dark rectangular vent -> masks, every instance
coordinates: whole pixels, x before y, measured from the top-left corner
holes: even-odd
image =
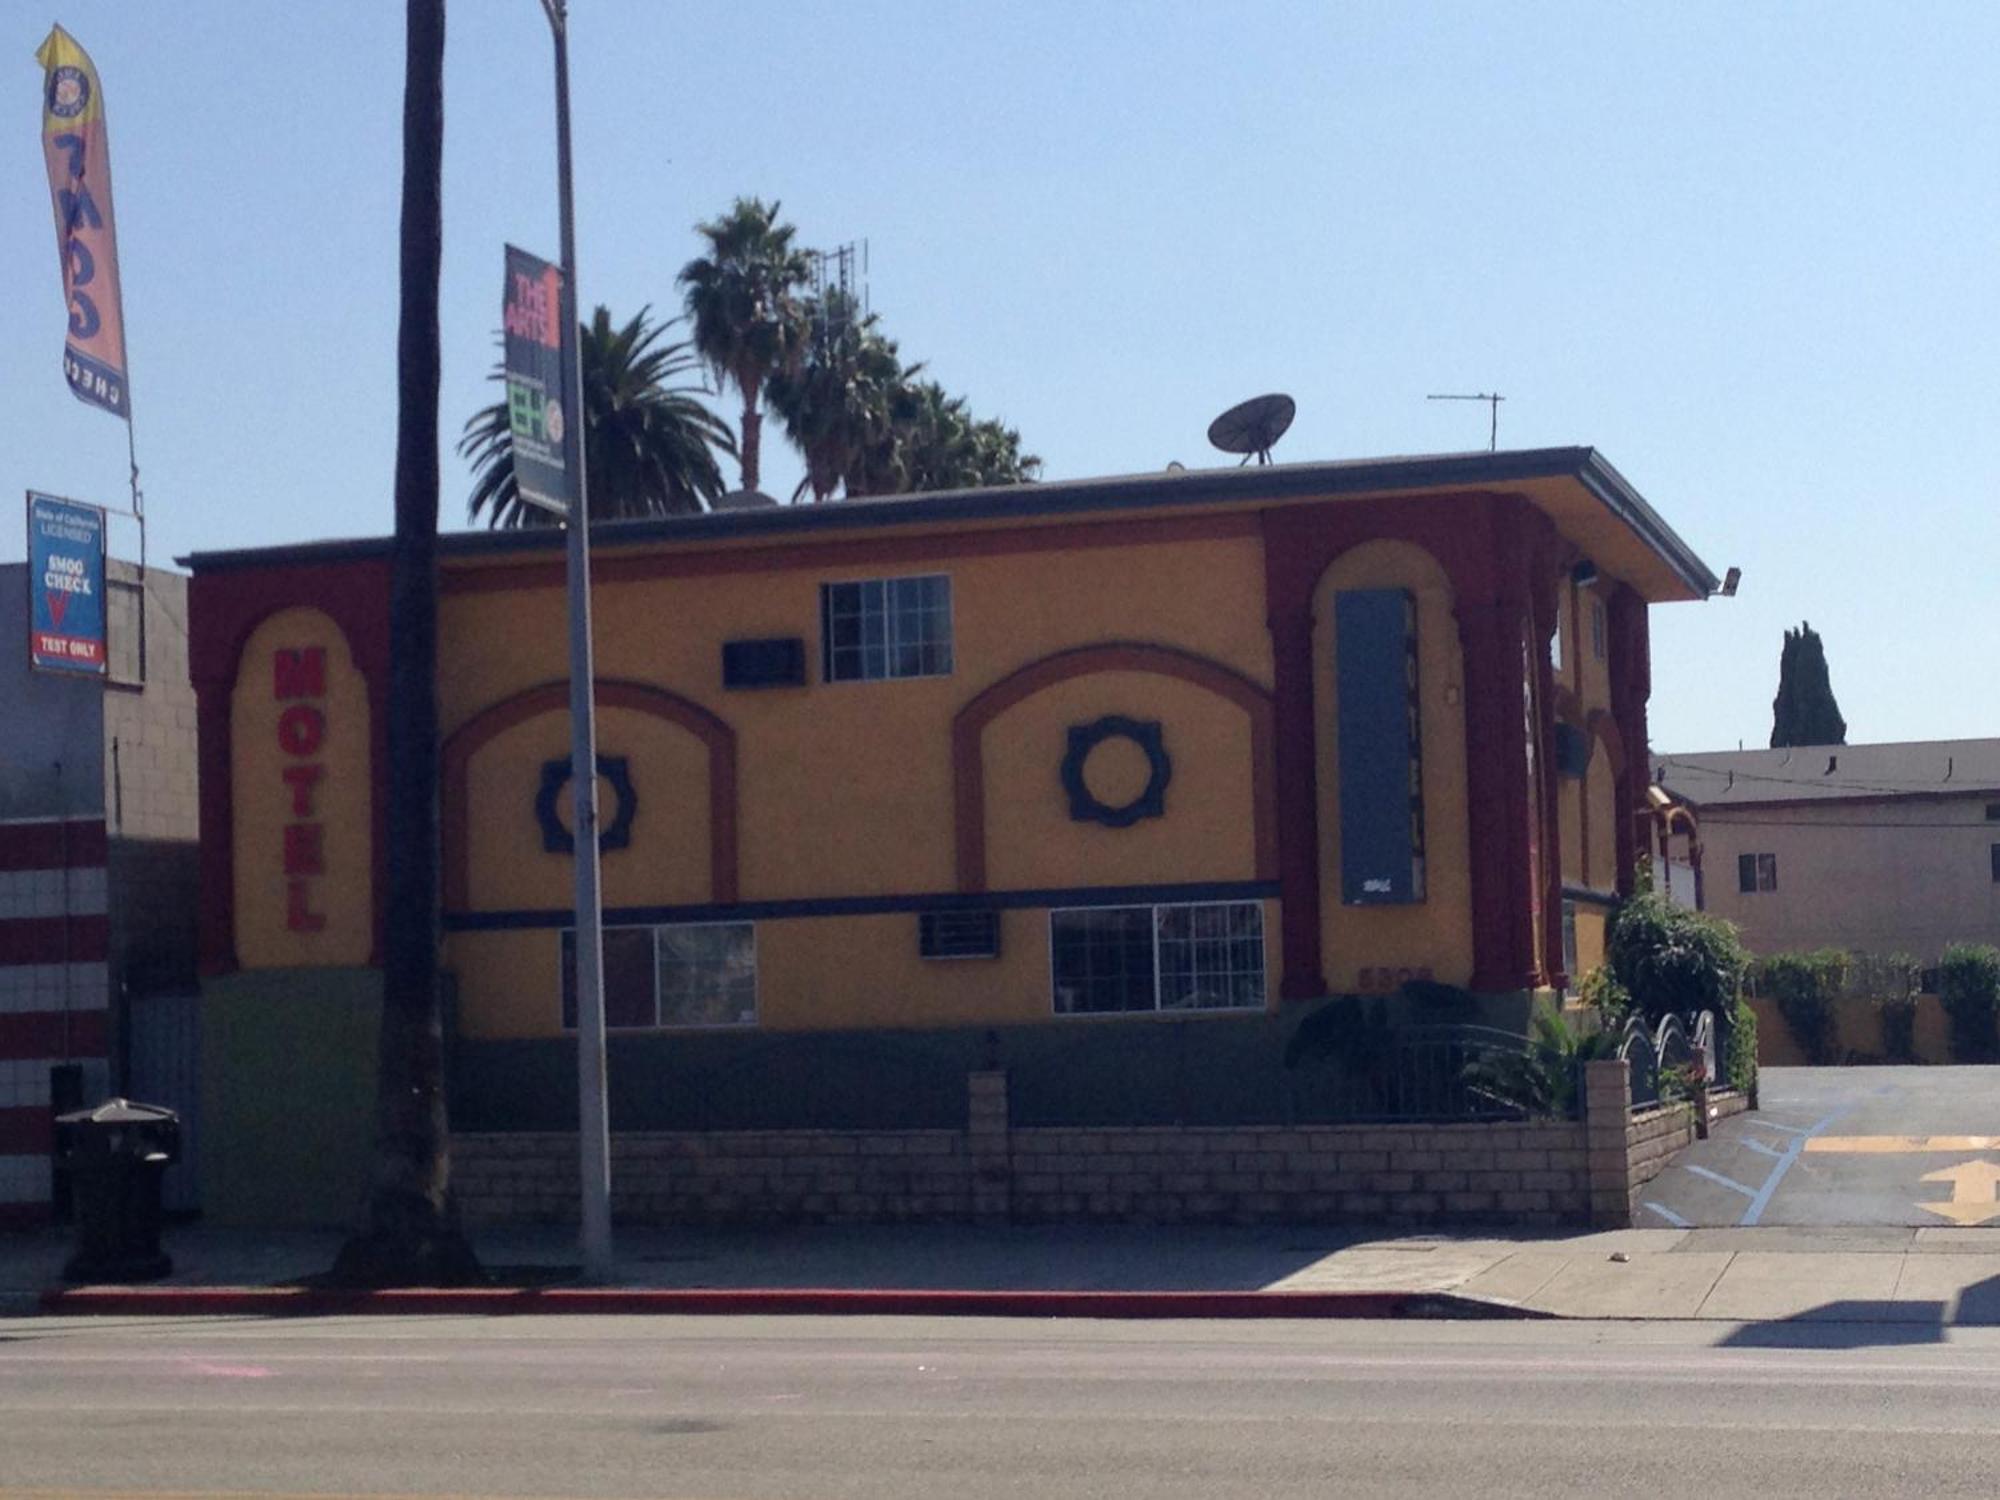
[[[724,687],[731,689],[746,689],[805,685],[805,649],[802,637],[786,637],[726,641],[722,647]]]
[[[1591,757],[1592,746],[1590,737],[1584,729],[1559,721],[1555,727],[1555,756],[1559,772],[1567,776],[1582,777],[1586,774]]]
[[[999,913],[995,911],[922,912],[919,917],[920,956],[927,959],[994,958],[999,956]]]

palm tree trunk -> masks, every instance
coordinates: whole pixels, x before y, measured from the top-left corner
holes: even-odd
[[[758,409],[759,387],[754,384],[744,386],[744,405],[741,420],[741,464],[743,489],[754,492],[759,488],[760,474],[760,441],[762,417]]]
[[[480,1278],[477,1260],[448,1213],[449,1139],[443,1083],[443,1043],[439,980],[439,841],[436,679],[437,621],[436,542],[439,496],[441,171],[445,0],[408,0],[398,355],[398,414],[390,607],[392,650],[387,732],[389,798],[383,1006],[380,1028],[376,1164],[363,1227],[340,1251],[331,1279],[348,1285],[452,1285]]]

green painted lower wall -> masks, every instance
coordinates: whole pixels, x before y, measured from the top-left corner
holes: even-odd
[[[606,1042],[610,1122],[615,1131],[790,1129],[963,1129],[967,1073],[991,1067],[1007,1069],[1012,1117],[1016,1126],[1109,1126],[1279,1124],[1346,1119],[1357,1109],[1356,1077],[1379,1065],[1381,1047],[1407,1027],[1465,1021],[1525,1034],[1535,996],[1521,993],[1466,998],[1457,1009],[1405,995],[1334,1000],[1244,1016],[1075,1018],[1001,1027],[880,1028],[863,1031],[707,1031],[612,1033]],[[572,1039],[456,1039],[449,1055],[450,1113],[454,1129],[481,1132],[572,1130],[577,1118],[576,1051]],[[1316,1013],[1327,1032],[1323,1061],[1286,1064],[1294,1034]]]
[[[376,969],[290,969],[246,971],[204,980],[202,987],[202,1205],[209,1222],[279,1227],[350,1227],[364,1203],[371,1166],[382,974]]]

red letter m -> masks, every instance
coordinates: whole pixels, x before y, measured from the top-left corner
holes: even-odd
[[[302,649],[279,649],[274,654],[274,697],[280,701],[301,698],[320,698],[325,696],[325,651],[322,646]]]

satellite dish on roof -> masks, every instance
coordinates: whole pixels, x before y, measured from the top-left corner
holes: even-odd
[[[1210,424],[1207,434],[1209,442],[1220,451],[1243,455],[1243,464],[1248,464],[1253,456],[1260,465],[1270,463],[1270,449],[1289,428],[1295,415],[1295,401],[1288,395],[1274,393],[1247,400],[1225,411]]]

